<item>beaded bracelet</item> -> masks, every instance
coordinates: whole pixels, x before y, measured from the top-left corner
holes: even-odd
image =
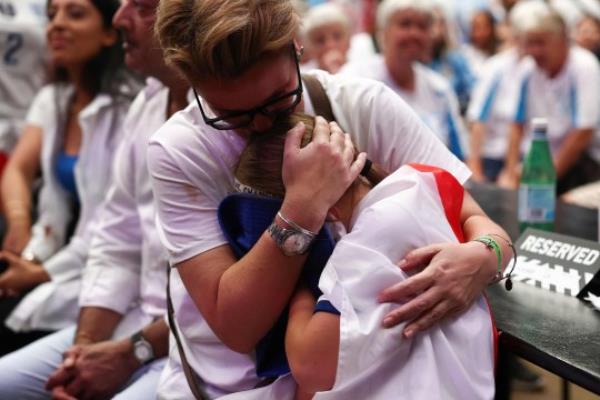
[[[497,257],[498,262],[497,271],[492,282],[497,283],[505,279],[506,279],[505,287],[507,291],[511,290],[513,285],[512,284],[511,276],[515,268],[517,260],[517,253],[513,243],[501,236],[496,234],[488,234],[473,240],[479,242],[483,243],[489,249],[494,251]],[[503,275],[502,266],[502,253],[500,245],[491,237],[493,236],[497,237],[501,239],[510,247],[513,254],[513,262],[510,270],[506,276]]]
[[[502,279],[506,279],[505,287],[507,291],[511,290],[513,286],[511,278],[513,272],[516,266],[517,260],[517,252],[515,247],[513,243],[509,240],[497,234],[490,234],[487,236],[494,236],[499,238],[505,242],[510,248],[513,254],[513,262],[511,267],[507,275],[502,278]]]
[[[489,250],[493,250],[496,255],[497,261],[497,272],[494,277],[493,282],[499,281],[502,277],[502,261],[503,259],[500,245],[490,236],[486,235],[485,236],[479,237],[472,241],[483,243]]]

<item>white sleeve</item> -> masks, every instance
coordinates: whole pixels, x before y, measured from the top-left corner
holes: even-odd
[[[79,236],[73,236],[69,244],[65,246],[43,263],[44,268],[50,276],[52,281],[59,282],[65,282],[80,277],[87,258],[89,246],[89,240],[92,238],[88,235],[87,237]]]
[[[514,80],[515,82],[511,87],[511,97],[513,101],[510,107],[512,111],[512,122],[519,124],[526,124],[529,118],[528,104],[530,95],[529,82],[535,70],[535,64],[532,60],[524,59],[519,65],[515,74],[516,76]]]
[[[77,279],[81,277],[89,255],[90,245],[94,234],[97,229],[102,217],[104,204],[102,203],[97,206],[86,225],[78,229],[79,231],[72,236],[68,244],[60,249],[59,251],[43,263],[45,269],[51,277],[53,281],[66,281],[72,279]]]
[[[53,119],[54,115],[49,115],[48,113],[55,113],[55,105],[54,90],[52,86],[46,86],[41,89],[35,97],[28,111],[26,118],[26,123],[40,127],[45,127],[49,120]]]
[[[72,213],[72,204],[69,202],[58,203],[52,193],[52,189],[46,184],[42,184],[38,199],[38,218],[33,225],[31,229],[31,237],[22,253],[32,252],[38,260],[43,261],[47,260],[64,246],[67,239],[67,224],[60,217],[70,220]],[[51,209],[52,212],[46,211]]]
[[[493,65],[489,62],[484,65],[483,71],[476,84],[471,96],[466,116],[469,121],[474,122],[487,122],[490,113],[497,94],[499,83],[500,85],[501,76],[493,69]]]
[[[157,211],[157,229],[162,243],[169,253],[169,261],[172,266],[214,248],[227,243],[218,222],[217,212],[220,202],[227,194],[227,190],[224,186],[222,172],[218,167],[219,162],[214,154],[199,145],[173,149],[168,149],[156,141],[151,141],[148,148],[148,164],[151,176]],[[184,150],[196,154],[181,154]],[[170,129],[166,124],[162,129]],[[203,155],[201,160],[198,154]]]
[[[80,296],[80,307],[100,307],[109,309],[124,315],[133,301],[139,297],[139,286],[141,270],[141,252],[142,240],[141,224],[135,194],[136,159],[133,150],[133,142],[127,137],[117,153],[113,182],[107,194],[101,214],[100,221],[92,239],[89,254],[83,276],[82,290]]]
[[[574,77],[574,105],[575,109],[574,116],[574,128],[581,129],[597,128],[600,121],[600,68],[598,62],[594,59],[585,59],[586,63],[577,72]]]
[[[351,83],[346,85],[339,91],[326,89],[330,97],[334,114],[342,127],[351,134],[358,149],[367,152],[369,158],[390,172],[394,171],[404,165],[410,163],[428,164],[442,168],[450,172],[463,184],[472,174],[467,167],[447,149],[447,148],[398,95],[381,83],[362,79],[353,79]],[[349,79],[344,77],[335,76],[334,79]]]

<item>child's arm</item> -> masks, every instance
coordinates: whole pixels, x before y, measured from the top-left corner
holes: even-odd
[[[286,335],[286,353],[292,373],[301,391],[311,393],[328,390],[333,387],[336,375],[339,346],[339,316],[326,312],[314,312],[316,302],[311,292],[306,287],[300,287],[293,296],[290,306],[288,323]]]

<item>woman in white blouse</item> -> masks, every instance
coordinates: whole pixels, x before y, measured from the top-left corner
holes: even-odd
[[[0,354],[11,351],[49,331],[60,329],[75,322],[81,270],[85,264],[94,219],[108,186],[114,151],[121,137],[121,124],[134,93],[131,77],[125,72],[121,44],[117,32],[112,26],[112,18],[121,3],[117,0],[50,0],[47,7],[48,17],[47,38],[53,70],[53,81],[39,92],[30,108],[25,129],[8,165],[2,182],[3,204],[7,214],[8,230],[1,258],[9,264],[0,278],[0,294],[13,298],[0,300],[0,317],[6,325],[0,332],[1,341]],[[35,224],[30,229],[31,183],[41,168],[43,180]]]

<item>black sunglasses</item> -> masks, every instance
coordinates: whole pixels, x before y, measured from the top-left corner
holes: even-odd
[[[297,72],[298,85],[297,88],[290,92],[268,101],[262,105],[250,110],[235,112],[218,117],[207,117],[195,88],[192,88],[199,108],[205,123],[218,130],[231,130],[246,127],[251,125],[256,115],[261,114],[272,118],[276,118],[291,114],[302,99],[303,88],[298,58],[295,47],[292,43],[292,50]]]

